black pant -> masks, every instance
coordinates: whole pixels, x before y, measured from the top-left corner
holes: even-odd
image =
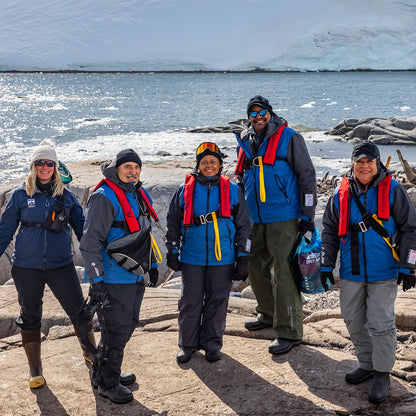
[[[179,309],[179,315],[178,319],[179,329],[179,346],[197,348],[201,348],[207,351],[219,351],[222,346],[222,340],[225,329],[227,310],[232,281],[234,265],[210,266],[203,266],[187,264],[182,264],[182,293],[178,303]]]
[[[109,299],[109,307],[104,309],[99,309],[97,313],[101,327],[101,338],[98,350],[99,350],[97,359],[94,364],[94,374],[98,382],[103,388],[108,389],[118,384],[120,380],[120,375],[125,346],[130,338],[139,321],[139,313],[145,289],[143,280],[137,283],[127,284],[105,284],[106,291]]]
[[[45,284],[47,284],[73,324],[75,324],[77,315],[83,304],[84,299],[79,280],[73,263],[60,268],[43,270],[13,266],[11,272],[18,294],[18,299],[21,309],[20,316],[15,322],[25,331],[40,329],[41,325],[43,299]]]

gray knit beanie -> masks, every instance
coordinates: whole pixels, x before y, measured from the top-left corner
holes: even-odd
[[[44,139],[44,140],[40,142],[33,152],[31,161],[32,163],[37,160],[51,160],[58,164],[58,160],[55,149],[55,145],[53,141],[49,139]]]

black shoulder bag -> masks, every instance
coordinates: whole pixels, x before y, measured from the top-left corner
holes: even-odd
[[[62,232],[68,224],[69,220],[69,209],[65,207],[65,189],[63,194],[56,197],[56,203],[52,206],[50,211],[44,223],[43,222],[43,227],[45,230],[57,233]]]

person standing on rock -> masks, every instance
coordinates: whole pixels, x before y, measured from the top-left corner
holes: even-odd
[[[303,137],[287,125],[287,121],[275,114],[267,99],[258,95],[249,100],[247,107],[249,127],[236,135],[238,143],[238,158],[235,172],[240,179],[240,183],[244,190],[253,224],[252,235],[252,243],[249,262],[249,281],[258,303],[256,308],[257,317],[247,321],[245,325],[246,329],[253,331],[273,326],[277,336],[268,348],[271,354],[283,354],[300,344],[303,336],[303,320],[301,296],[292,273],[290,257],[299,235],[315,231],[316,182],[315,171]]]
[[[358,384],[373,376],[374,378],[367,397],[371,403],[381,403],[388,397],[390,384],[389,374],[394,364],[397,341],[394,306],[397,293],[397,285],[403,283],[403,292],[415,286],[416,240],[416,211],[404,187],[391,178],[391,174],[381,162],[379,150],[375,144],[369,141],[356,143],[352,152],[352,168],[348,176],[343,178],[340,185],[328,202],[323,218],[321,280],[324,287],[328,291],[328,279],[334,285],[333,270],[335,266],[338,250],[340,254],[340,300],[341,312],[354,345],[359,364],[358,368],[346,374],[345,379],[348,383]],[[394,248],[394,243],[400,241],[400,249]]]
[[[134,399],[132,393],[126,386],[135,382],[136,378],[133,373],[120,373],[125,347],[138,323],[140,309],[145,290],[144,275],[148,271],[150,278],[150,286],[156,286],[158,278],[157,263],[151,253],[150,216],[156,221],[158,220],[148,193],[141,185],[140,178],[142,163],[138,154],[133,149],[124,149],[110,162],[105,162],[101,168],[105,178],[96,187],[88,203],[88,209],[83,236],[81,240],[80,247],[90,285],[89,294],[92,302],[100,306],[97,311],[101,329],[101,338],[91,377],[91,382],[94,388],[98,388],[100,395],[116,403],[126,403]]]
[[[6,250],[18,228],[13,256],[11,273],[17,290],[20,309],[20,315],[16,322],[21,329],[22,344],[27,357],[30,371],[29,387],[33,389],[42,387],[45,383],[42,371],[41,352],[41,325],[43,296],[46,283],[69,317],[76,330],[77,314],[81,308],[84,300],[79,280],[74,266],[71,245],[70,224],[79,240],[82,236],[84,221],[83,210],[73,194],[65,188],[58,171],[58,161],[53,141],[45,139],[35,149],[32,155],[29,173],[24,184],[13,192],[0,221],[0,256]],[[89,356],[88,350],[82,349],[87,360]],[[89,330],[93,342],[92,326]]]
[[[248,273],[248,254],[250,247],[250,225],[248,209],[242,193],[238,186],[230,181],[228,177],[221,175],[223,156],[216,143],[205,142],[198,146],[196,153],[196,167],[185,179],[185,183],[179,187],[170,204],[167,219],[167,266],[176,271],[182,270],[182,292],[179,301],[179,348],[176,358],[178,363],[187,363],[196,349],[204,349],[207,362],[217,362],[221,357],[219,352],[222,348],[229,296],[233,280],[246,280]]]

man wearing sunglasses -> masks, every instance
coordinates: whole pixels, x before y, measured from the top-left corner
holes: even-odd
[[[302,136],[287,126],[287,121],[273,112],[272,106],[266,98],[258,95],[250,99],[247,108],[247,113],[249,120],[248,128],[237,135],[238,147],[238,157],[236,172],[244,189],[253,225],[251,250],[249,257],[249,280],[258,303],[256,308],[257,316],[245,323],[246,329],[255,331],[272,326],[276,333],[276,339],[269,345],[269,352],[273,354],[283,354],[300,344],[303,336],[302,307],[301,295],[291,270],[290,257],[299,237],[315,229],[314,223],[316,200],[316,181],[315,170]]]

